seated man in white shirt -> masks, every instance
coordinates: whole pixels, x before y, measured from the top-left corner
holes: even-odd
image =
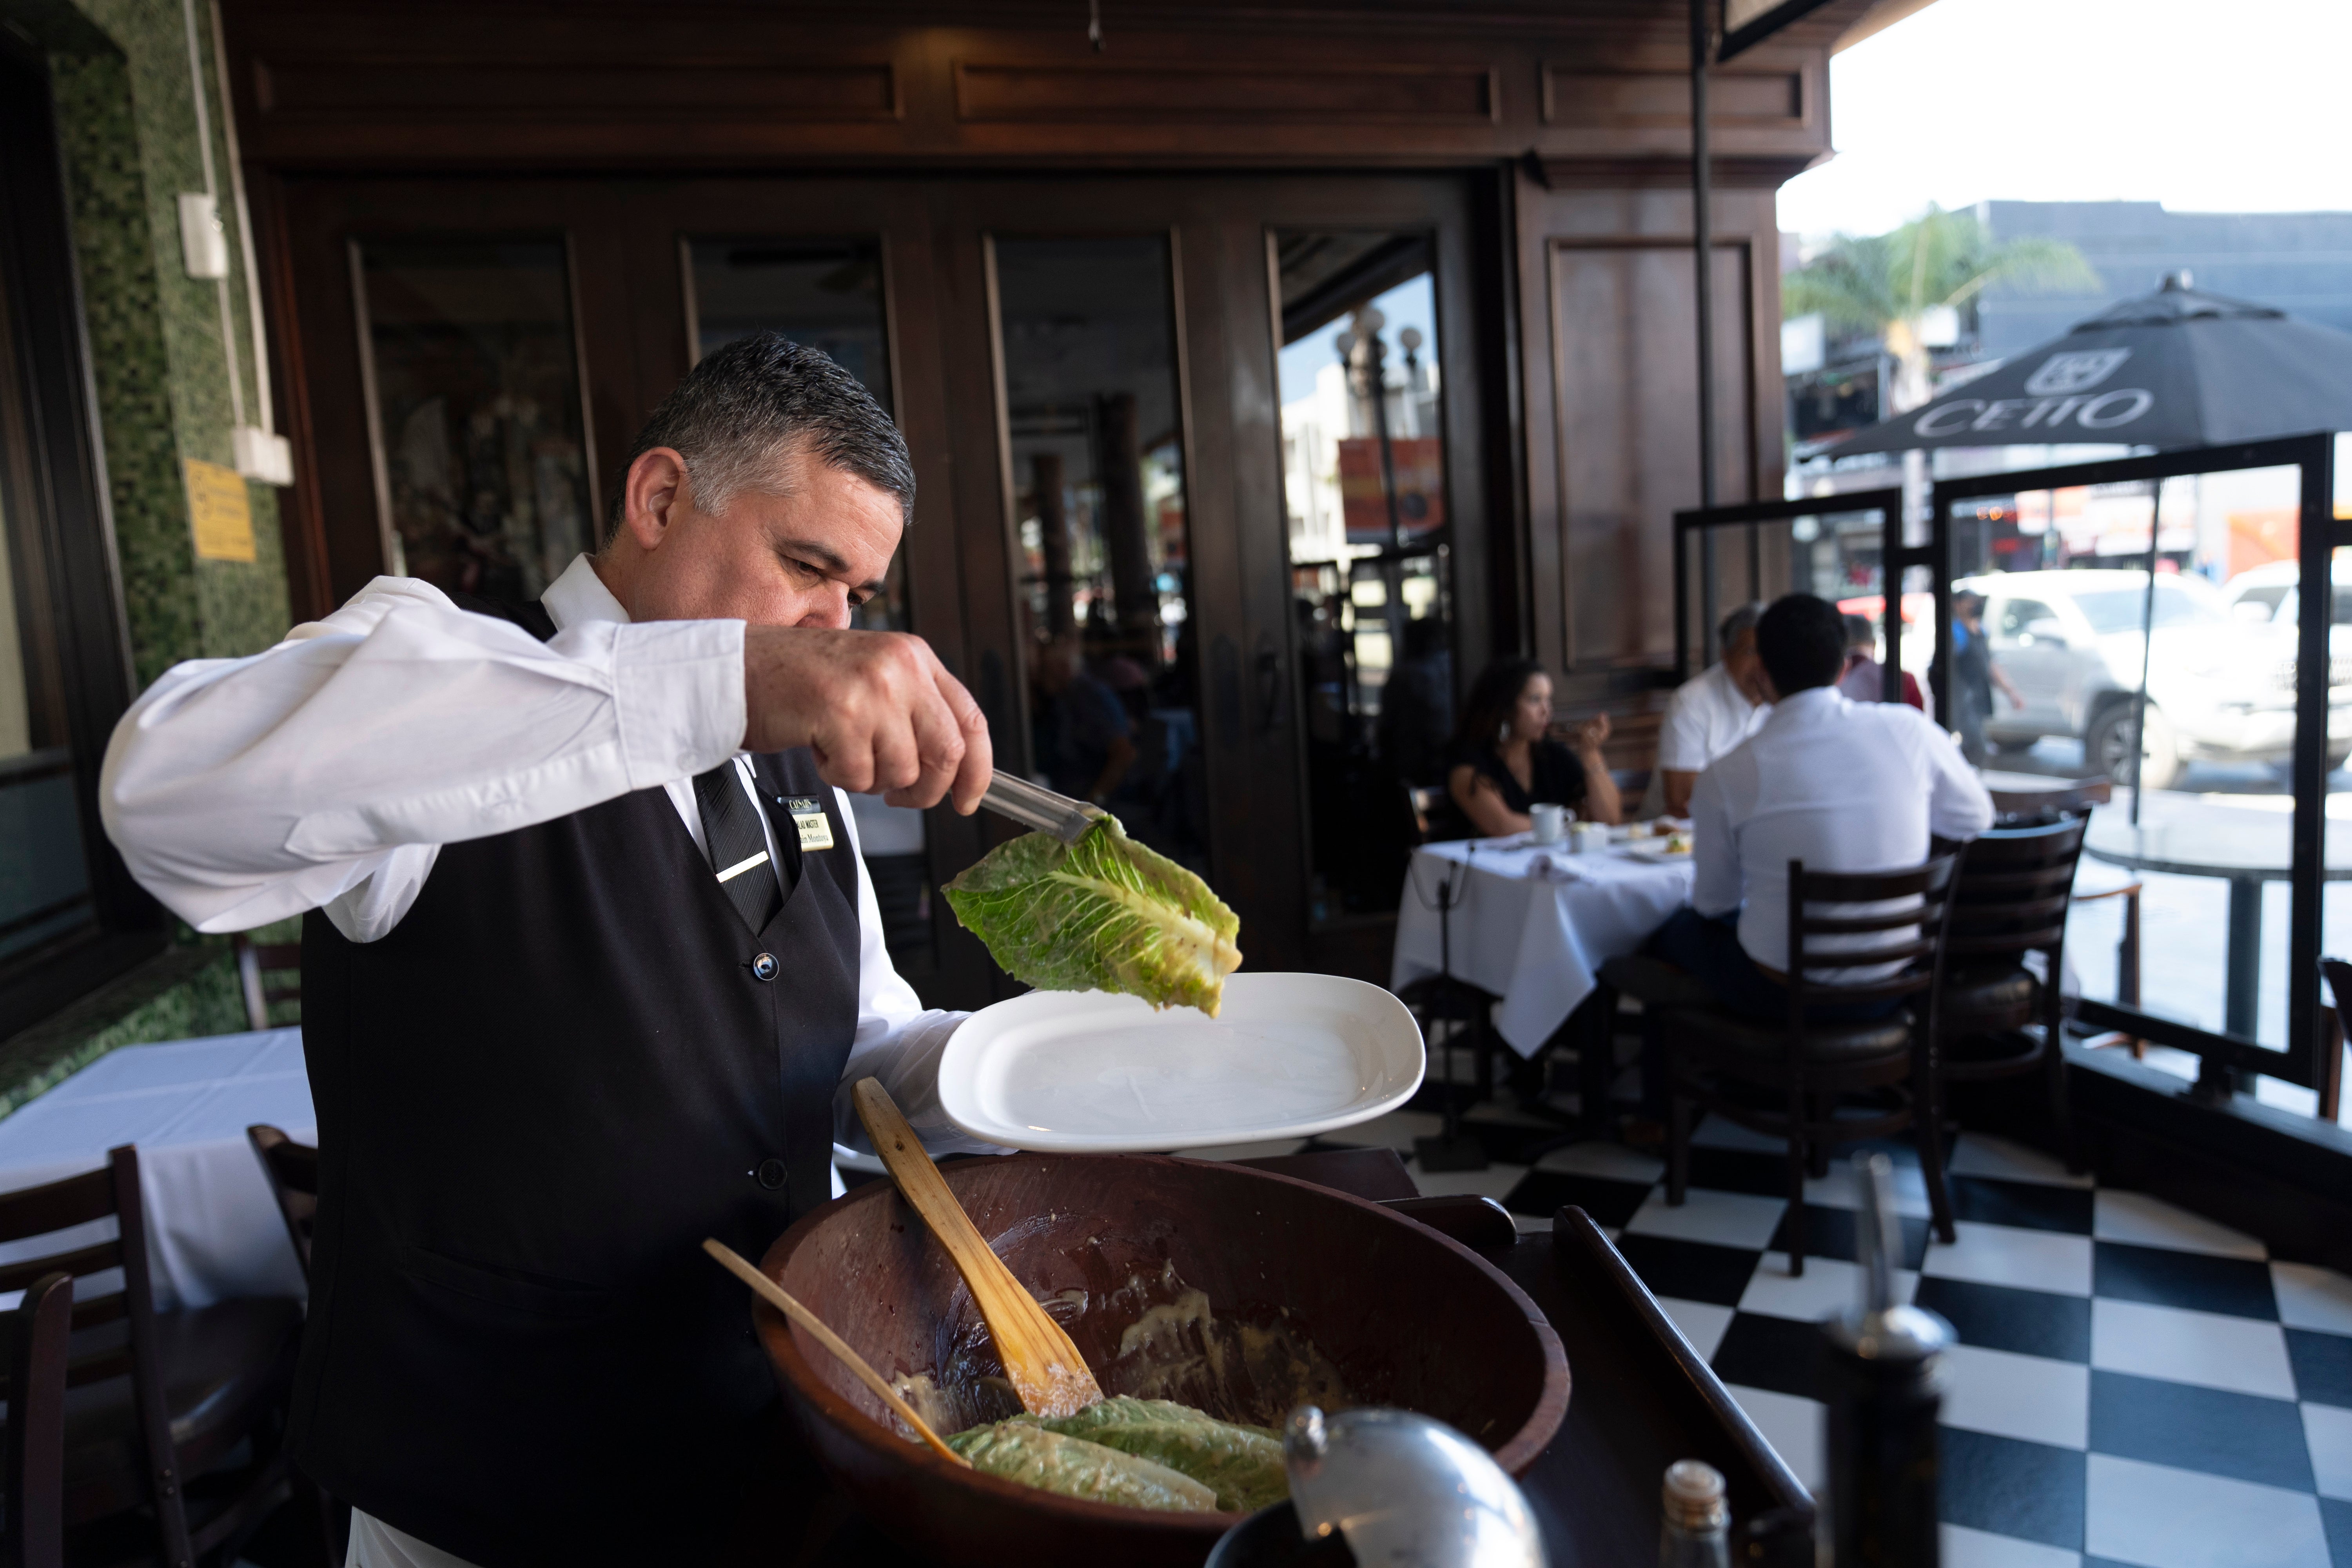
[[[1787,1018],[1787,879],[1790,861],[1801,860],[1808,870],[1851,872],[1890,870],[1924,863],[1933,834],[1954,841],[1972,838],[1991,825],[1990,796],[1952,742],[1927,715],[1904,704],[1853,703],[1836,689],[1847,639],[1836,607],[1811,595],[1793,595],[1774,602],[1755,628],[1763,693],[1773,708],[1756,733],[1702,773],[1693,795],[1695,881],[1692,900],[1653,936],[1648,952],[1699,978],[1726,1009],[1778,1022]],[[1813,1016],[1827,1021],[1857,1021],[1894,1010],[1900,998],[1822,1006]],[[1884,978],[1885,966],[1860,965],[1835,972],[1832,983],[1866,984]]]
[[[1764,605],[1753,603],[1740,605],[1724,617],[1718,628],[1719,661],[1675,689],[1661,726],[1653,784],[1643,798],[1642,816],[1686,816],[1696,778],[1708,765],[1747,739],[1763,720],[1754,630]]]

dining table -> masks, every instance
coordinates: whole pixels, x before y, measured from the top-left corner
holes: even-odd
[[[194,1309],[240,1297],[305,1296],[305,1279],[264,1169],[246,1133],[250,1124],[271,1123],[299,1142],[316,1142],[316,1123],[299,1026],[116,1048],[0,1120],[0,1192],[37,1186],[104,1166],[111,1147],[137,1146],[154,1298],[159,1310]],[[0,1265],[112,1237],[110,1216],[79,1228],[0,1245]]]
[[[1566,844],[1542,845],[1522,836],[1433,843],[1413,851],[1400,903],[1389,988],[1399,992],[1427,977],[1446,973],[1496,998],[1491,1023],[1502,1040],[1524,1058],[1536,1056],[1600,984],[1599,969],[1608,959],[1632,953],[1689,898],[1694,877],[1690,856],[1663,854],[1664,838],[1631,839],[1573,854]]]
[[[2225,950],[2223,1032],[2245,1041],[2255,1040],[2260,1008],[2263,884],[2290,879],[2292,812],[2225,805],[2181,793],[2151,790],[2140,802],[2135,821],[2129,792],[2118,790],[2115,801],[2094,810],[2084,837],[2083,853],[2094,859],[2131,870],[2221,879],[2228,885]],[[2352,822],[2326,819],[2321,880],[2352,880]]]

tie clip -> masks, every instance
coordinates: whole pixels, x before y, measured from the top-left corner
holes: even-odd
[[[716,879],[722,884],[766,862],[769,858],[767,851],[763,850],[717,873]]]

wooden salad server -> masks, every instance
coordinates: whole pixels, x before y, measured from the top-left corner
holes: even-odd
[[[853,1095],[857,1112],[899,1192],[930,1228],[961,1274],[995,1342],[1008,1379],[1027,1412],[1051,1419],[1068,1415],[1103,1398],[1102,1390],[1068,1336],[994,1254],[964,1211],[898,1107],[877,1079],[869,1077],[855,1085]]]
[[[812,1311],[744,1258],[713,1237],[703,1243],[706,1251],[797,1326],[807,1331],[883,1401],[887,1407],[938,1454],[958,1465],[971,1468],[971,1462],[950,1448],[933,1428],[858,1354]]]

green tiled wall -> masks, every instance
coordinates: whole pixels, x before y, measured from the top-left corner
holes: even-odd
[[[142,687],[179,660],[255,652],[277,641],[289,622],[277,491],[249,483],[257,559],[253,564],[196,559],[181,466],[185,458],[232,466],[232,394],[218,284],[184,276],[176,196],[205,188],[197,117],[200,89],[211,129],[215,189],[230,230],[229,325],[247,423],[258,422],[244,256],[236,236],[208,0],[193,0],[199,67],[192,73],[184,0],[0,0],[0,26],[41,49],[48,59],[134,669]],[[225,947],[214,942],[122,982],[0,1047],[0,1115],[70,1070],[119,1045],[245,1026]]]

